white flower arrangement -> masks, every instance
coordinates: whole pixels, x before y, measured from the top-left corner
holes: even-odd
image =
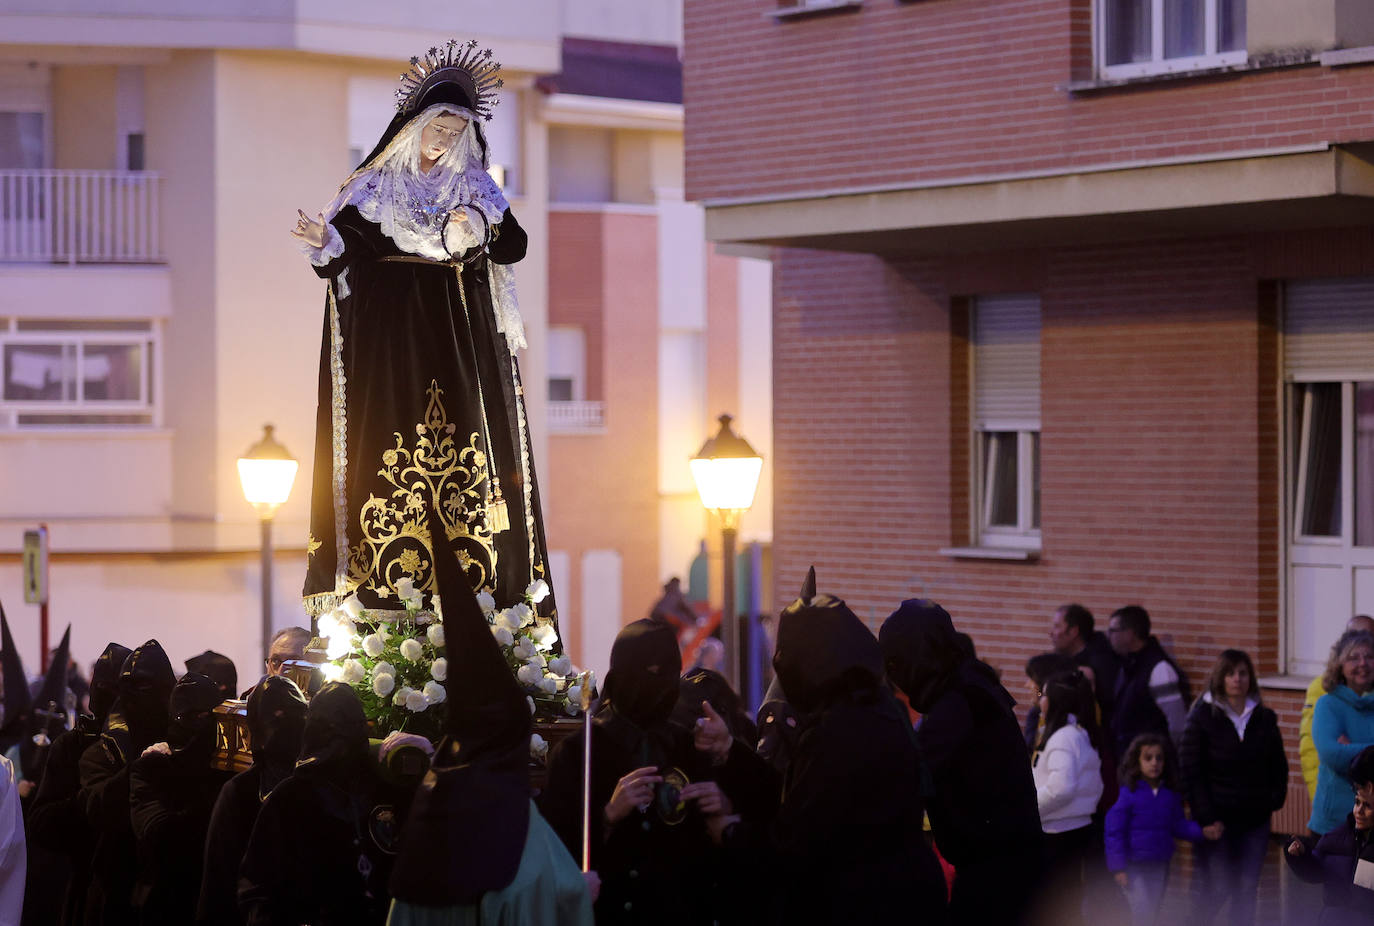
[[[319,635],[326,640],[327,664],[322,667],[327,678],[354,686],[379,736],[397,730],[418,733],[436,741],[442,734],[447,697],[448,665],[441,607],[436,595],[433,610],[420,610],[424,598],[411,576],[402,576],[394,585],[395,599],[404,605],[406,611],[369,612],[355,594],[317,620]],[[532,716],[549,718],[580,714],[581,680],[571,660],[562,653],[555,625],[538,614],[534,606],[550,595],[548,583],[539,578],[526,587],[524,599],[499,609],[491,589],[481,590],[475,598],[512,673],[525,691]],[[542,758],[549,745],[536,735],[531,742],[531,755]]]

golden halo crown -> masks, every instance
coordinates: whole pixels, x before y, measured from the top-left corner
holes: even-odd
[[[472,100],[472,109],[483,121],[489,121],[493,110],[499,101],[497,92],[505,83],[499,76],[500,64],[494,60],[491,49],[478,49],[476,39],[461,44],[452,38],[442,46],[430,48],[424,58],[414,57],[409,58],[410,68],[400,76],[400,85],[396,91],[398,112],[405,113],[415,110],[426,92],[438,83],[455,82],[467,92]]]

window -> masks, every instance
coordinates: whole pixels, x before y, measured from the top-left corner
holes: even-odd
[[[975,533],[981,546],[1039,547],[1040,540],[1040,307],[1037,295],[1021,295],[981,297],[973,303],[973,409]]]
[[[158,334],[152,322],[71,321],[10,319],[0,324],[0,427],[150,425],[156,422],[155,392]]]
[[[1331,279],[1289,283],[1285,296],[1284,347],[1287,453],[1286,457],[1288,670],[1303,673],[1319,672],[1328,648],[1352,614],[1374,611],[1374,279]]]
[[[1247,60],[1245,18],[1246,0],[1097,0],[1098,62],[1101,75],[1108,78],[1124,78],[1242,64]]]

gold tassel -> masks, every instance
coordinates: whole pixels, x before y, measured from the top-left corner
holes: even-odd
[[[501,492],[499,479],[492,477],[493,491],[488,500],[487,509],[487,524],[493,534],[504,532],[510,528],[510,522],[507,504]]]

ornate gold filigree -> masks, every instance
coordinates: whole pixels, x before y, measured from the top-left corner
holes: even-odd
[[[308,533],[307,538],[307,558],[313,556],[316,551],[322,546],[322,542],[313,536],[313,533]]]
[[[395,446],[382,453],[382,467],[376,472],[393,488],[385,498],[371,495],[359,512],[360,541],[347,550],[349,578],[383,595],[403,576],[409,576],[418,590],[434,592],[433,555],[425,498],[432,497],[447,537],[457,542],[459,561],[476,588],[495,584],[496,553],[487,508],[491,476],[478,431],[469,434],[464,444],[455,439],[456,425],[450,422],[442,398],[443,391],[433,379],[427,391],[429,398],[423,421],[416,425],[414,446],[408,446],[401,432],[394,432]]]

